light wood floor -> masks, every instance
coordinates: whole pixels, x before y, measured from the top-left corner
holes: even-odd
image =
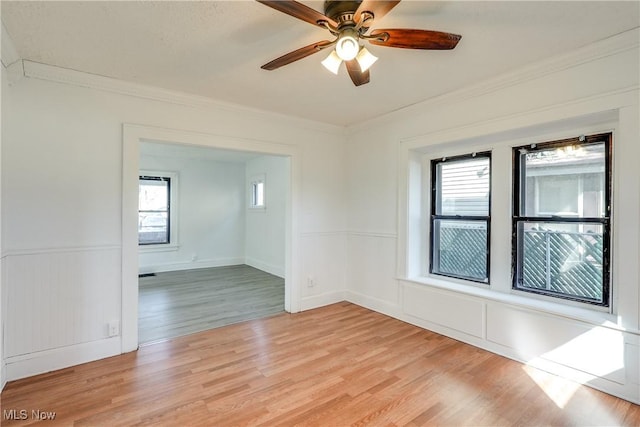
[[[284,312],[284,279],[246,265],[232,266],[158,273],[154,276],[139,278],[139,343],[146,343],[196,332]]]
[[[510,360],[348,303],[341,303],[297,314],[283,314],[212,330],[142,347],[139,351],[10,383],[1,395],[2,409],[54,411],[60,425],[99,426],[162,425],[169,426],[237,426],[254,425],[277,426],[306,425],[330,426],[469,425],[475,426],[562,425],[640,425],[640,407],[620,399],[530,368]],[[4,420],[3,425],[16,425],[20,422]]]

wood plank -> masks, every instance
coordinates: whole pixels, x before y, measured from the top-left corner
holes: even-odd
[[[38,410],[56,413],[56,425],[126,426],[133,425],[243,426],[248,425],[453,425],[639,425],[640,407],[631,403],[349,303],[341,303],[297,314],[282,314],[194,334],[140,347],[140,351],[9,383],[0,396],[3,410]],[[31,425],[35,420],[10,420],[3,411],[2,426]]]
[[[284,279],[246,265],[228,266],[157,273],[153,276],[139,277],[139,343],[147,343],[189,334],[284,312]]]

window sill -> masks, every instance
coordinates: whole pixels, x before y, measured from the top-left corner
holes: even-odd
[[[144,253],[165,252],[176,251],[179,249],[179,245],[174,243],[173,244],[163,244],[141,245],[138,246],[138,253]]]
[[[423,285],[433,288],[440,289],[480,298],[487,300],[511,305],[530,310],[580,321],[617,330],[624,331],[625,329],[619,325],[617,315],[606,312],[574,306],[524,296],[512,291],[510,294],[491,290],[480,284],[464,284],[431,277],[401,277],[397,279],[407,283]]]

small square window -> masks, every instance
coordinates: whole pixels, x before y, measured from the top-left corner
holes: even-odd
[[[253,182],[252,185],[252,207],[260,207],[264,206],[264,182]]]
[[[266,188],[265,181],[265,174],[255,175],[257,176],[252,177],[249,189],[249,204],[250,208],[255,209],[263,209],[266,207],[265,200],[265,192]]]

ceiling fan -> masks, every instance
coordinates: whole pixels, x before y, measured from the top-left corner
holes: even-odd
[[[325,28],[336,38],[332,41],[326,40],[317,42],[288,53],[263,65],[262,69],[273,70],[301,59],[328,48],[335,46],[328,57],[321,63],[336,75],[341,64],[344,60],[349,75],[354,84],[358,86],[368,83],[370,79],[369,68],[378,58],[371,54],[365,47],[360,45],[360,40],[366,40],[373,45],[411,49],[436,50],[447,50],[455,48],[461,36],[454,34],[436,31],[413,29],[376,29],[368,32],[374,20],[381,19],[401,1],[363,0],[346,1],[336,0],[325,0],[323,14],[295,0],[256,0],[259,2],[274,9],[317,26]]]

